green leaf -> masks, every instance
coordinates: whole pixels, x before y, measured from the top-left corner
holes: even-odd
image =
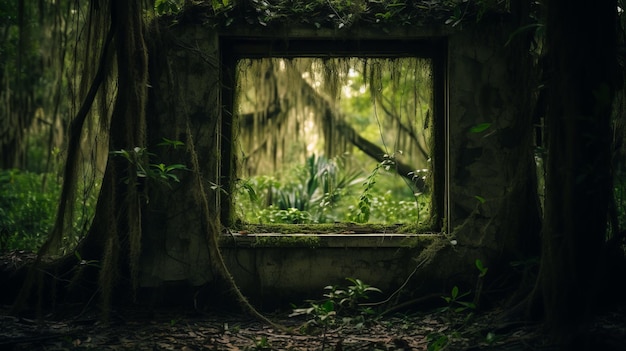
[[[491,123],[480,123],[470,128],[469,132],[472,133],[480,133],[490,128],[491,127]]]
[[[458,304],[465,307],[465,308],[474,309],[476,308],[476,306],[475,304],[471,302],[457,301]]]
[[[168,172],[174,170],[187,170],[187,167],[183,164],[174,164],[166,166],[165,170]]]
[[[243,183],[242,186],[242,188],[246,191],[251,202],[256,202],[258,199],[259,198],[253,186],[249,183]]]
[[[427,336],[429,341],[427,349],[429,351],[437,351],[441,350],[447,345],[449,341],[447,336],[445,335],[431,334]]]
[[[332,312],[334,309],[334,302],[331,300],[326,300],[321,306],[323,311],[327,313]]]
[[[182,141],[176,140],[171,140],[167,138],[162,138],[163,141],[160,143],[156,145],[161,146],[170,146],[174,148],[175,149],[179,147],[179,146],[183,146],[185,145]]]
[[[177,0],[156,0],[154,6],[155,10],[158,15],[162,15],[170,13],[178,13],[180,10],[180,8]]]
[[[459,291],[459,290],[458,286],[454,286],[452,289],[451,294],[452,299],[456,299],[458,295]]]
[[[482,205],[483,202],[484,204],[486,200],[484,200],[486,199],[478,195],[475,195],[474,198],[478,200]]]
[[[467,296],[471,294],[471,291],[467,291],[463,293],[459,295],[458,295],[457,299],[459,299]]]
[[[480,259],[476,259],[475,261],[475,265],[480,272],[479,278],[480,276],[481,278],[485,276],[488,270],[488,268],[484,266],[481,260]]]

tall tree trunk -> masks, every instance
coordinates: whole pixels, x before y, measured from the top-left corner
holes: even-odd
[[[142,210],[141,193],[141,181],[138,177],[138,165],[148,161],[141,157],[141,153],[133,153],[134,148],[146,148],[146,132],[145,109],[147,96],[148,76],[147,48],[144,38],[143,9],[140,1],[111,0],[111,20],[115,28],[114,35],[117,69],[117,83],[118,89],[109,127],[109,147],[110,151],[127,150],[131,155],[130,159],[110,156],[106,168],[93,222],[87,236],[78,249],[84,259],[100,261],[99,282],[105,317],[116,291],[123,291],[128,298],[128,291],[134,292],[137,287],[138,262],[141,249],[141,214]]]
[[[117,71],[117,92],[113,111],[110,121],[106,120],[106,111],[100,111],[109,133],[109,146],[111,150],[125,149],[131,152],[136,147],[145,148],[145,113],[148,72],[147,49],[143,36],[144,28],[142,2],[119,0],[110,0],[94,10],[93,15],[102,17],[103,22],[112,23],[104,43],[98,69],[88,93],[77,115],[71,125],[63,188],[55,226],[46,242],[39,251],[37,260],[26,279],[23,289],[14,306],[14,311],[22,308],[30,292],[35,271],[41,263],[40,258],[58,245],[67,228],[67,218],[71,219],[72,207],[76,192],[77,166],[80,156],[80,140],[83,135],[85,122],[91,109],[98,90],[102,90],[110,64],[109,45],[115,44]],[[137,175],[137,164],[146,160],[127,160],[120,157],[109,157],[105,172],[93,222],[87,235],[77,249],[78,255],[68,255],[54,264],[59,271],[69,271],[81,259],[99,261],[98,282],[104,307],[105,319],[115,291],[123,291],[127,297],[129,288],[136,288],[141,236],[141,190]]]
[[[565,348],[581,342],[580,327],[594,311],[600,280],[598,276],[605,272],[602,256],[606,229],[608,204],[611,191],[610,150],[611,143],[610,120],[614,89],[613,81],[616,71],[616,1],[599,1],[592,6],[580,1],[555,0],[548,3],[547,30],[547,43],[549,59],[549,96],[546,123],[547,155],[545,214],[543,234],[541,265],[537,289],[543,298],[546,323]]]

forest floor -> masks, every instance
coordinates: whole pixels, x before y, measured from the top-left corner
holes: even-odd
[[[109,323],[102,323],[97,316],[86,316],[61,318],[51,314],[40,319],[18,318],[4,314],[0,318],[0,349],[23,350],[227,350],[443,350],[479,350],[553,350],[538,325],[513,324],[508,326],[496,326],[491,319],[495,314],[476,315],[470,318],[460,315],[449,317],[436,312],[399,315],[382,318],[373,318],[362,324],[338,323],[328,327],[326,331],[320,328],[310,328],[305,333],[300,326],[306,321],[282,315],[268,316],[275,322],[294,329],[291,333],[244,315],[219,313],[213,314],[184,313],[179,311],[163,311],[153,312],[127,311],[123,313],[114,313]]]
[[[498,318],[504,312],[498,309],[480,313],[443,313],[437,310],[430,312],[417,312],[380,317],[373,317],[363,323],[338,322],[325,330],[315,327],[303,328],[304,319],[291,317],[286,313],[269,314],[269,319],[292,330],[286,331],[243,314],[218,312],[212,313],[176,310],[143,311],[139,310],[113,311],[109,323],[103,323],[97,315],[79,310],[80,306],[70,306],[61,313],[48,314],[40,318],[13,317],[8,314],[8,305],[0,309],[0,350],[179,350],[183,351],[218,350],[386,350],[508,350],[558,350],[556,346],[550,343],[540,324],[512,323],[502,323]],[[623,310],[604,314],[589,324],[589,332],[597,342],[591,350],[626,350],[626,315]]]
[[[118,308],[112,311],[108,322],[103,322],[94,303],[57,305],[52,312],[11,315],[11,305],[0,305],[0,350],[179,350],[183,351],[218,350],[260,350],[403,351],[474,350],[513,351],[532,350],[545,351],[558,349],[549,339],[541,324],[503,321],[507,311],[500,307],[493,307],[485,311],[462,310],[458,312],[433,308],[390,314],[346,319],[334,316],[327,320],[328,325],[325,329],[318,323],[310,323],[311,315],[289,316],[293,309],[265,314],[275,325],[261,321],[243,313],[235,313],[222,304],[207,311],[179,308],[147,308],[134,305],[128,308]],[[626,306],[598,314],[582,332],[593,347],[586,350],[626,350]],[[10,283],[3,279],[0,291],[9,289]],[[284,302],[287,309],[290,303]]]

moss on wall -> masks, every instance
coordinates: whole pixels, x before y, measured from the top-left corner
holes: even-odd
[[[230,228],[234,232],[242,234],[263,233],[296,234],[327,234],[331,233],[342,234],[374,234],[378,233],[382,234],[387,233],[407,234],[428,233],[428,227],[415,224],[397,224],[393,225],[375,224],[336,223],[335,223],[329,223],[325,224],[240,224]]]
[[[315,248],[320,247],[321,243],[320,237],[315,235],[305,236],[279,235],[281,236],[256,236],[254,243],[250,246],[255,247],[280,247],[284,248],[293,247],[298,247]]]

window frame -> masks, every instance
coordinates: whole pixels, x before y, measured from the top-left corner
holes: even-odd
[[[449,193],[448,151],[449,147],[447,60],[447,41],[445,37],[423,38],[367,39],[326,38],[242,37],[224,36],[219,39],[221,89],[220,94],[221,112],[218,135],[219,169],[217,174],[222,191],[217,200],[221,223],[227,228],[232,226],[232,206],[230,197],[233,189],[231,180],[236,179],[233,150],[234,134],[232,117],[235,102],[236,68],[238,60],[249,58],[285,58],[308,57],[322,58],[345,57],[384,58],[418,57],[431,59],[433,67],[433,114],[434,124],[433,137],[435,141],[433,146],[432,181],[432,202],[430,232],[440,232],[446,229],[446,222],[450,217],[448,213]]]

